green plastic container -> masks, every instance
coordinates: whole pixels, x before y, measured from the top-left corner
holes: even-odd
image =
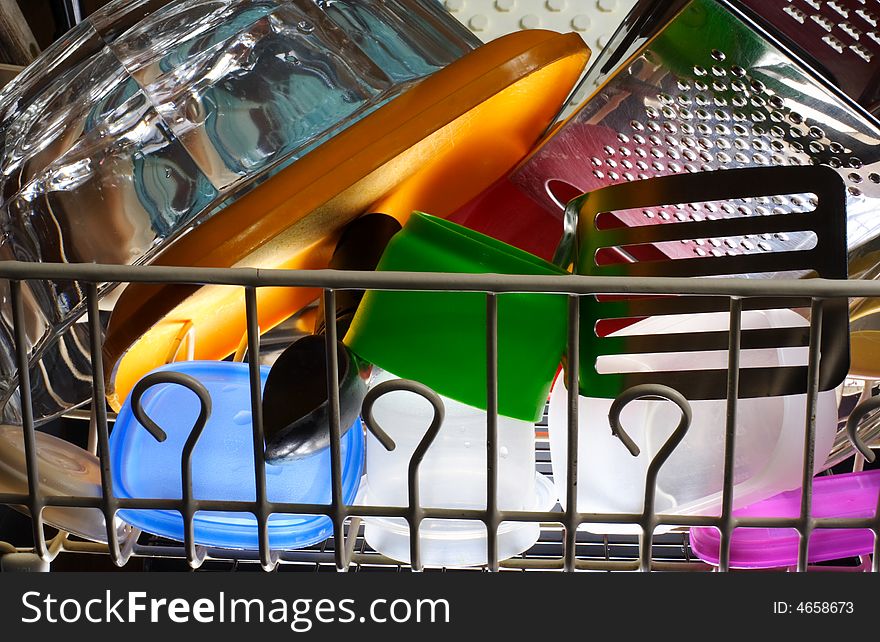
[[[438,292],[368,291],[355,315],[344,341],[356,355],[402,378],[418,380],[442,395],[486,410],[486,297],[484,293]],[[498,295],[498,410],[501,415],[532,422],[539,420],[565,345],[567,329],[566,295],[506,293]],[[416,212],[389,243],[376,270],[391,271],[560,275],[568,272],[535,256],[487,236],[439,218]]]

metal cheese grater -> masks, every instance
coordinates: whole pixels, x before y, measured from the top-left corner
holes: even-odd
[[[824,167],[765,167],[662,177],[605,187],[570,201],[566,210],[566,231],[555,260],[563,266],[573,262],[577,273],[598,276],[689,277],[754,275],[771,272],[846,279],[845,226],[845,187],[836,172]],[[698,353],[728,349],[728,331],[624,335],[607,335],[604,328],[656,315],[701,314],[730,310],[728,297],[677,296],[673,297],[582,297],[579,378],[582,394],[610,399],[634,385],[661,382],[673,386],[689,400],[726,398],[728,385],[726,369],[699,368]],[[828,299],[821,302],[823,316],[819,370],[819,390],[831,390],[844,380],[849,366],[849,338],[846,299]],[[763,234],[787,233],[798,245],[750,254],[671,257],[641,251],[724,235],[738,239]],[[807,391],[807,367],[803,365],[750,367],[740,381],[739,398],[800,394]],[[787,194],[810,194],[811,207],[799,213],[769,212],[763,216],[742,216],[735,212],[720,216],[705,216],[707,205]],[[611,355],[639,355],[660,353],[689,353],[693,368],[668,371],[601,372],[600,358]],[[810,345],[808,326],[742,330],[742,349],[792,348]],[[671,204],[699,215],[683,221],[660,225],[643,222],[633,227],[621,223],[628,214]],[[745,299],[744,309],[764,310],[810,306],[809,300],[764,297]]]
[[[880,122],[826,79],[803,57],[797,55],[767,29],[728,0],[639,1],[606,49],[599,54],[567,107],[585,102],[545,140],[544,144],[507,177],[451,218],[488,234],[509,234],[504,239],[549,259],[561,232],[564,205],[573,196],[610,185],[665,175],[744,167],[826,165],[835,169],[846,181],[850,277],[861,277],[880,260]],[[697,243],[663,244],[662,253],[672,257],[749,254],[777,251],[797,244],[797,238],[782,233],[759,235],[735,240],[720,236]],[[779,196],[717,206],[719,215],[732,206],[741,215],[802,211],[806,202],[801,195]],[[701,213],[669,205],[627,213],[622,222],[633,225],[691,220]],[[508,225],[523,229],[521,234],[491,228],[485,213],[504,206],[515,214]],[[786,5],[782,0],[763,4]]]
[[[780,37],[811,60],[814,66],[852,98],[875,114],[880,113],[880,3],[875,0],[793,0],[779,1],[757,0],[739,0],[740,4],[757,19],[765,21],[778,31]]]

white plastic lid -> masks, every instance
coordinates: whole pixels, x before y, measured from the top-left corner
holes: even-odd
[[[70,496],[101,497],[100,463],[97,457],[71,443],[42,432],[35,432],[39,477],[43,496]],[[22,427],[0,424],[0,493],[28,494],[26,459]],[[101,511],[96,508],[48,507],[43,511],[44,522],[54,527],[93,541],[106,542],[105,522]],[[118,532],[121,538],[128,529],[117,519]]]

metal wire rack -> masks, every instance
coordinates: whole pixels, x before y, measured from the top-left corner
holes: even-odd
[[[93,373],[92,413],[96,449],[101,461],[102,497],[47,496],[40,484],[29,376],[19,379],[29,494],[0,493],[0,504],[25,507],[32,519],[33,552],[47,562],[62,552],[105,553],[120,567],[135,555],[156,558],[185,558],[193,569],[222,560],[258,562],[263,569],[367,571],[377,568],[422,570],[419,538],[410,538],[412,566],[407,567],[369,550],[363,541],[361,519],[368,516],[405,518],[412,534],[426,518],[478,520],[486,525],[488,561],[483,570],[707,570],[712,568],[692,558],[686,533],[653,534],[660,524],[678,527],[713,526],[721,531],[720,571],[729,571],[731,535],[736,527],[795,528],[801,537],[796,571],[807,571],[810,533],[822,528],[869,528],[876,536],[872,559],[853,569],[880,571],[880,513],[865,519],[817,519],[810,517],[815,453],[815,419],[821,345],[823,300],[851,297],[880,297],[880,283],[870,281],[710,279],[462,274],[191,268],[78,264],[44,264],[0,261],[0,279],[8,279],[18,370],[29,372],[21,282],[47,279],[79,282],[87,296],[80,313],[88,322]],[[649,466],[643,512],[630,514],[583,513],[576,510],[578,434],[576,369],[566,371],[569,409],[566,508],[547,511],[508,511],[497,508],[497,421],[497,296],[512,292],[555,294],[568,297],[568,359],[578,361],[580,297],[600,294],[725,296],[731,301],[722,506],[718,517],[665,515],[653,512],[656,476],[677,443],[661,450]],[[342,501],[339,410],[335,324],[327,324],[327,374],[330,409],[332,500],[329,505],[274,502],[267,500],[260,391],[257,289],[264,287],[322,287],[326,309],[335,309],[335,292],[339,289],[484,292],[487,315],[487,509],[479,510],[422,508],[411,496],[407,507],[348,505]],[[109,455],[109,420],[104,398],[105,375],[101,361],[102,330],[99,318],[98,284],[137,282],[236,286],[244,289],[257,494],[255,501],[196,500],[186,475],[181,499],[118,498],[113,491]],[[803,489],[800,517],[781,519],[736,517],[732,514],[733,472],[743,301],[752,297],[778,297],[811,302],[807,406],[804,428]],[[204,548],[193,541],[193,515],[200,510],[238,511],[255,514],[259,527],[259,551],[238,551]],[[272,513],[327,515],[333,523],[333,537],[323,543],[300,551],[271,550],[267,520]],[[180,511],[186,525],[183,545],[140,534],[121,543],[113,521],[119,509],[159,509]],[[107,544],[80,541],[64,532],[47,540],[42,513],[49,506],[99,508],[105,516]],[[541,523],[540,542],[523,556],[498,560],[497,528],[506,521]],[[587,534],[577,528],[586,523],[636,524],[641,530],[640,536],[612,538]],[[674,392],[661,385],[623,393],[617,406],[646,393],[671,399]],[[546,441],[539,440],[539,472],[549,472]],[[880,405],[877,397],[866,400],[852,415],[862,417]],[[417,487],[419,456],[413,455],[409,488]],[[848,431],[862,454],[871,454],[852,429]],[[0,542],[0,554],[19,550]],[[688,429],[684,419],[676,432]]]

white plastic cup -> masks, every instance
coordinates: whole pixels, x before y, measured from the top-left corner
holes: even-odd
[[[612,435],[608,415],[613,400],[579,396],[577,510],[586,513],[642,513],[648,465],[680,422],[680,410],[672,402],[657,400],[635,400],[624,407],[620,417],[621,425],[642,451],[633,457],[618,437]],[[740,399],[737,404],[733,508],[739,508],[801,485],[807,395]],[[726,400],[690,401],[693,417],[687,434],[658,473],[654,512],[659,514],[716,516],[720,514],[726,422]],[[601,371],[647,371],[727,367],[727,351],[712,353],[631,355],[600,357]],[[550,397],[549,430],[552,463],[557,492],[564,507],[566,501],[567,459],[568,393],[563,376],[559,376]],[[622,335],[727,330],[727,313],[648,318],[615,334]],[[833,444],[837,426],[837,396],[834,390],[820,393],[816,410],[815,473],[820,471]],[[806,365],[807,348],[742,350],[740,377],[748,377],[748,367]],[[792,310],[744,311],[742,329],[801,326],[808,322]],[[640,533],[637,524],[585,524],[580,528],[597,533]],[[673,526],[659,526],[656,532],[669,531]]]
[[[445,420],[418,469],[421,507],[459,509],[485,509],[487,493],[487,412],[440,396],[445,408]],[[435,411],[427,399],[413,392],[398,390],[381,395],[372,408],[375,421],[395,442],[395,449],[389,452],[371,432],[367,435],[366,474],[359,504],[408,506],[408,469],[410,460],[432,421]],[[551,483],[535,471],[534,424],[499,415],[497,435],[498,507],[503,510],[549,510],[556,502]],[[419,532],[422,564],[433,566],[469,566],[487,564],[487,540],[485,524],[476,520],[429,519],[423,521]],[[368,517],[365,521],[365,539],[373,549],[395,560],[410,563],[409,527],[404,519]],[[538,540],[540,528],[538,523],[504,522],[498,529],[499,560],[515,556],[530,548]],[[386,372],[377,371],[371,385],[398,378]]]

